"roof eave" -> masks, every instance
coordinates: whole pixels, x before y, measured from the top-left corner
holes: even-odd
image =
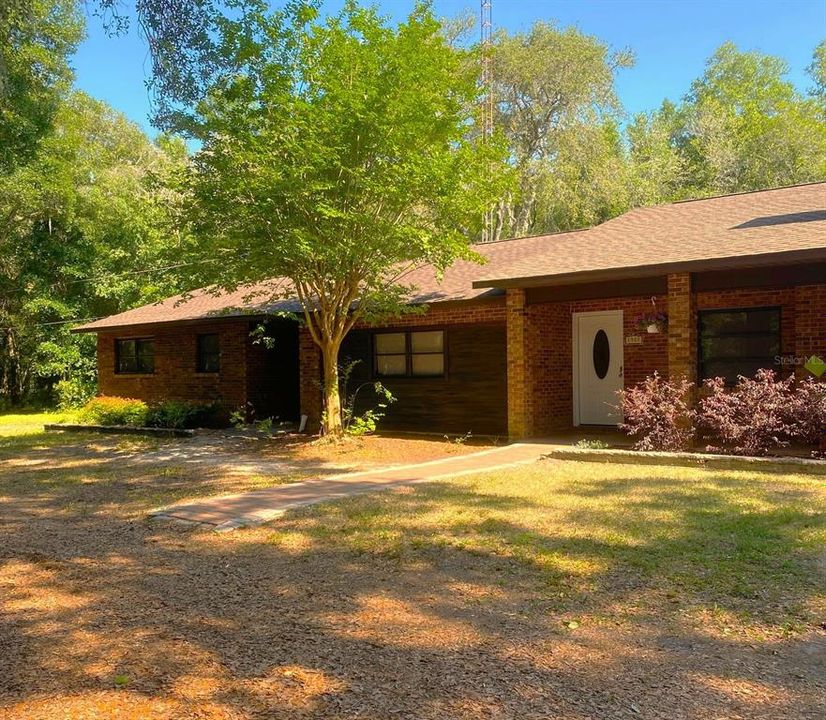
[[[244,319],[259,320],[276,317],[277,313],[254,312],[256,313],[217,313],[213,315],[189,318],[178,318],[171,320],[148,320],[99,326],[92,324],[72,328],[70,332],[79,334],[120,331],[143,327],[157,326],[161,325],[166,327],[186,325],[220,321],[236,321]],[[436,305],[443,309],[500,303],[504,301],[504,289],[494,288],[471,296],[461,297],[432,298],[425,296],[412,300],[409,305],[414,306],[425,305],[429,306]],[[283,311],[299,315],[301,311],[297,309],[293,311]]]
[[[522,288],[569,285],[616,280],[635,279],[684,272],[694,272],[736,269],[786,264],[800,264],[809,262],[826,260],[826,247],[743,256],[737,256],[666,263],[630,266],[558,274],[484,279],[473,282],[473,288]]]
[[[258,320],[274,316],[270,314],[257,312],[258,313],[217,314],[209,316],[186,318],[178,318],[170,320],[150,320],[99,326],[89,325],[73,328],[69,331],[76,334],[107,332],[142,327],[162,325],[167,326],[173,326],[230,321],[237,321],[245,319]]]

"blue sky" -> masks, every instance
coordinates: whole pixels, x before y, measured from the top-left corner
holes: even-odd
[[[790,64],[790,79],[804,91],[809,84],[805,71],[815,46],[826,37],[826,0],[493,0],[493,26],[514,31],[526,29],[537,19],[556,20],[563,25],[573,25],[617,48],[629,47],[636,53],[636,67],[619,72],[616,89],[629,114],[656,108],[665,97],[676,101],[686,92],[691,81],[702,73],[705,60],[723,42],[730,39],[743,49],[756,49],[782,57]],[[144,82],[150,67],[146,49],[133,26],[126,37],[108,38],[98,18],[88,17],[88,36],[74,59],[77,86],[93,96],[106,101],[152,132],[147,118],[149,103]],[[466,0],[434,0],[435,11],[441,16],[454,16],[467,11],[478,13],[479,2]],[[377,3],[385,13],[398,20],[406,15],[413,0],[381,0]],[[342,0],[329,0],[325,5],[332,12],[342,5]]]

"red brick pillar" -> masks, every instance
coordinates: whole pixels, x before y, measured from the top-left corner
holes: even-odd
[[[673,378],[684,376],[694,383],[697,379],[697,336],[694,298],[690,273],[677,273],[668,275],[668,363],[669,375]]]
[[[524,289],[508,289],[506,298],[507,318],[508,420],[508,434],[511,441],[532,436],[533,431],[533,412],[529,357],[529,323]]]
[[[299,327],[299,369],[300,413],[308,416],[307,431],[313,433],[319,431],[323,404],[322,400],[321,363],[321,356],[319,348],[313,341],[309,331],[304,327]]]

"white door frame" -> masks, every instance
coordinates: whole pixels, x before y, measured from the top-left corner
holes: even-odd
[[[575,427],[580,427],[580,421],[579,393],[580,387],[579,366],[580,362],[579,331],[579,325],[578,318],[592,316],[610,316],[619,317],[621,330],[619,351],[620,363],[624,375],[624,335],[623,310],[608,310],[577,312],[572,313],[572,352],[573,374],[573,423]]]

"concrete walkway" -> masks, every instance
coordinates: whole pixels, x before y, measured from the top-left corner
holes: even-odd
[[[556,446],[545,443],[517,443],[469,454],[409,465],[374,469],[361,472],[308,480],[239,494],[213,497],[190,503],[174,505],[152,512],[155,518],[199,523],[219,531],[231,530],[240,527],[262,523],[277,517],[290,509],[352,495],[378,491],[409,484],[499,469],[534,462]]]

